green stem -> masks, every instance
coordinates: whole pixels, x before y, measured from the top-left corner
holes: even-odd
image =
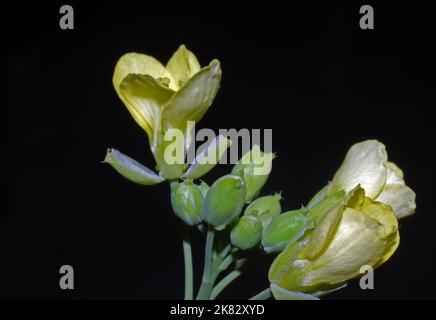
[[[248,300],[266,300],[270,298],[271,298],[271,289],[269,288],[266,289],[257,294]]]
[[[240,270],[236,269],[225,276],[213,289],[211,295],[211,299],[214,300],[227,286],[242,274],[242,272]]]
[[[206,240],[205,255],[204,267],[202,281],[197,297],[197,300],[206,300],[210,299],[211,293],[213,287],[214,281],[212,270],[212,254],[214,238],[215,231],[214,231],[213,227],[209,226],[208,228]]]
[[[184,264],[185,266],[185,287],[184,300],[193,300],[193,268],[192,259],[191,242],[190,237],[189,230],[188,226],[183,223],[182,225],[183,239]]]

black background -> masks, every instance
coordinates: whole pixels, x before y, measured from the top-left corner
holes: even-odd
[[[359,141],[374,137],[386,144],[390,158],[404,170],[407,184],[417,192],[417,213],[412,217],[400,221],[401,245],[395,255],[375,273],[375,290],[362,291],[355,280],[345,289],[330,295],[328,299],[435,299],[434,259],[436,250],[435,231],[433,132],[434,76],[430,69],[434,55],[430,49],[434,38],[429,8],[413,4],[384,6],[375,5],[375,30],[361,30],[358,25],[360,4],[343,6],[290,6],[241,4],[225,7],[218,2],[213,4],[165,3],[158,7],[144,1],[123,3],[72,4],[75,11],[75,30],[59,30],[60,4],[17,4],[2,8],[2,135],[2,204],[0,220],[0,299],[180,299],[183,294],[183,264],[179,223],[171,212],[167,183],[144,188],[124,180],[109,167],[100,163],[108,147],[114,147],[152,168],[154,164],[145,135],[132,119],[113,89],[111,79],[115,63],[122,54],[133,51],[147,53],[165,62],[182,42],[196,54],[203,66],[215,57],[221,61],[223,72],[222,86],[213,106],[198,126],[209,128],[273,128],[273,149],[279,154],[263,194],[282,190],[284,210],[298,208],[332,177],[350,146]],[[222,298],[247,298],[267,286],[268,262],[249,271],[223,293]],[[59,289],[59,267],[68,263],[75,268],[76,290],[66,292]],[[197,286],[201,275],[203,242],[200,234],[194,233],[194,255]],[[232,168],[228,166],[215,170],[204,179],[209,183]]]

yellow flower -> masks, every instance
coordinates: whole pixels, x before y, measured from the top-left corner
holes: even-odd
[[[368,140],[356,144],[351,147],[348,152],[343,163],[335,175],[332,182],[326,191],[330,195],[342,190],[349,191],[359,185],[364,189],[367,196],[372,199],[388,205],[392,207],[397,218],[402,218],[413,214],[416,208],[414,191],[405,184],[404,177],[402,170],[393,163],[388,161],[385,146],[377,140]]]
[[[135,53],[128,53],[121,57],[116,65],[113,77],[113,84],[117,93],[135,120],[147,133],[151,149],[159,168],[160,175],[168,179],[173,179],[181,176],[186,168],[187,164],[168,164],[164,158],[165,147],[171,142],[164,139],[166,130],[173,129],[180,129],[185,135],[185,149],[190,145],[192,137],[187,127],[187,121],[199,121],[210,107],[219,88],[221,76],[220,64],[218,60],[211,61],[209,65],[202,69],[194,54],[181,45],[165,66],[151,56]]]
[[[365,265],[376,268],[388,259],[398,247],[399,243],[398,223],[391,207],[366,197],[364,189],[359,186],[353,190],[340,202],[328,211],[312,232],[300,241],[289,244],[274,261],[269,272],[269,279],[272,285],[272,291],[277,299],[282,298],[285,292],[293,293],[298,292],[309,293],[315,296],[339,286],[343,284],[348,280],[360,275],[360,268]]]

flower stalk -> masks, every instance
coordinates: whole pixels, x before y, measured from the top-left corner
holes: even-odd
[[[185,277],[185,287],[184,300],[193,300],[193,273],[192,252],[191,245],[190,232],[188,226],[182,223],[183,250],[184,255]]]
[[[248,300],[266,300],[272,297],[272,293],[270,288],[268,288],[264,290],[255,295]]]
[[[210,298],[214,283],[214,279],[212,265],[212,255],[215,232],[212,226],[208,226],[208,229],[206,239],[205,254],[204,267],[202,281],[197,297],[197,300],[209,300]]]

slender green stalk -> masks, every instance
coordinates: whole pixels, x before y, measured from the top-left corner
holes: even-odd
[[[271,298],[271,289],[269,288],[266,289],[257,294],[248,300],[266,300],[270,298]]]
[[[225,276],[213,289],[211,295],[211,299],[214,300],[227,286],[242,274],[242,272],[240,270],[236,269]]]
[[[209,225],[206,238],[205,257],[203,274],[202,281],[197,297],[197,300],[206,300],[210,299],[211,293],[215,279],[214,279],[212,267],[212,254],[214,238],[215,232],[213,228]]]
[[[219,273],[226,270],[234,260],[234,256],[233,255],[229,255],[223,260],[222,261],[219,266],[217,272],[218,272],[217,277],[219,274]]]
[[[184,261],[185,269],[185,287],[184,300],[193,300],[193,269],[192,258],[191,241],[189,231],[189,227],[182,222],[183,242]]]

